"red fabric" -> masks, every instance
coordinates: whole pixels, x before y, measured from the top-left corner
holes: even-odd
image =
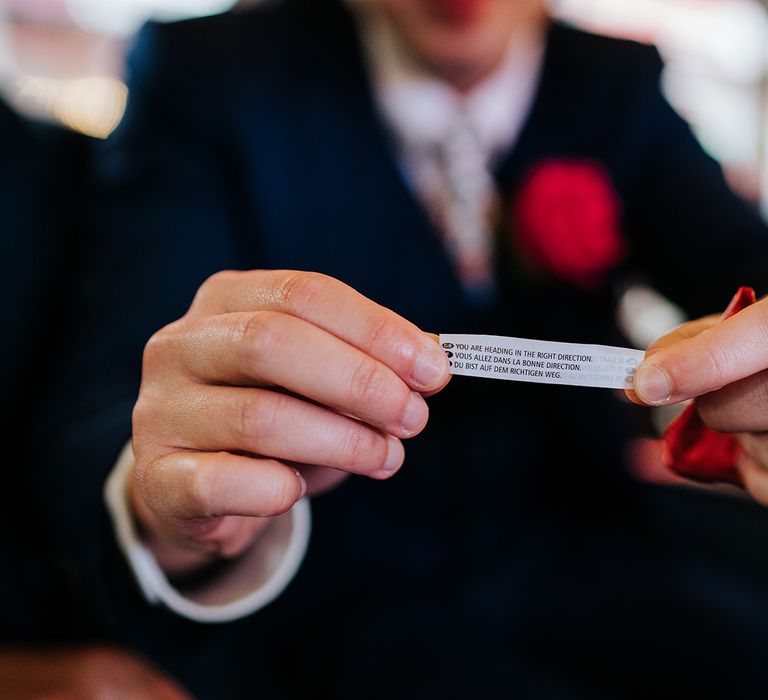
[[[663,458],[665,465],[674,472],[689,479],[704,482],[724,482],[743,487],[743,482],[736,466],[743,450],[732,435],[718,432],[706,426],[700,418],[694,399],[679,417],[670,423],[664,435],[664,445]],[[756,302],[754,289],[741,286],[720,319],[724,320]]]
[[[517,198],[512,222],[513,234],[519,253],[535,267],[589,291],[600,286],[605,279],[606,273],[623,259],[626,253],[626,243],[620,232],[620,203],[607,171],[596,162],[572,160],[550,160],[537,165],[523,182]]]

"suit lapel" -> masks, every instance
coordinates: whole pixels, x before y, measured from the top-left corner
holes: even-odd
[[[299,54],[291,57],[290,80],[273,89],[269,106],[256,95],[245,105],[245,164],[254,229],[258,232],[258,243],[249,247],[257,265],[318,270],[339,278],[378,301],[409,315],[413,320],[434,323],[436,315],[451,315],[461,302],[461,294],[449,260],[438,235],[399,171],[386,130],[377,114],[352,18],[342,8],[324,2],[316,11],[312,29],[303,35]]]

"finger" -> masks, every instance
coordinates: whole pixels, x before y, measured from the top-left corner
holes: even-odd
[[[764,432],[756,433],[741,433],[736,436],[746,455],[758,464],[762,465],[764,469],[768,469],[768,433]]]
[[[175,535],[175,540],[183,542],[187,548],[192,548],[195,552],[204,554],[207,558],[213,561],[223,558],[235,558],[240,556],[250,548],[256,539],[273,521],[269,518],[236,516],[231,515],[199,520],[193,520],[175,524],[178,529]]]
[[[419,391],[433,391],[443,387],[449,380],[449,365],[444,353],[436,342],[411,323],[392,311],[372,301],[338,280],[321,274],[295,271],[223,272],[215,275],[202,286],[191,309],[193,313],[215,314],[261,310],[289,314],[325,330],[385,364],[413,389]]]
[[[698,401],[698,412],[707,425],[718,431],[736,433],[759,433],[768,430],[768,371],[764,371],[728,385],[717,391],[700,397]]]
[[[718,315],[711,315],[699,319],[682,324],[671,331],[661,336],[652,343],[646,351],[644,360],[646,360],[659,351],[665,348],[676,344],[685,339],[693,337],[710,328],[719,322],[720,318]],[[646,402],[641,399],[633,389],[624,389],[625,394],[629,400],[638,405],[646,405]]]
[[[672,346],[683,340],[694,337],[711,328],[717,324],[720,320],[719,315],[713,314],[691,321],[682,324],[671,331],[661,336],[652,343],[646,351],[646,358],[665,348]]]
[[[453,375],[449,374],[446,383],[441,385],[436,388],[429,390],[420,392],[424,398],[428,398],[435,395],[444,389],[450,381]],[[439,345],[439,335],[433,333],[425,332],[425,334],[437,344]]]
[[[768,367],[768,305],[763,301],[751,306],[695,336],[680,341],[656,352],[641,364],[634,377],[634,389],[638,397],[645,403],[651,405],[662,405],[677,402],[705,394],[756,373]]]
[[[339,470],[321,467],[313,465],[301,465],[293,463],[293,465],[301,474],[307,484],[307,495],[314,496],[320,495],[334,488],[347,477],[347,474]]]
[[[222,452],[214,453],[180,451],[168,454],[148,464],[137,460],[135,479],[142,499],[153,513],[166,521],[184,521],[233,515],[256,517],[271,517],[288,511],[306,492],[306,484],[296,470],[275,460],[251,458]]]
[[[262,311],[250,313],[232,313],[209,318],[188,334],[184,342],[171,349],[193,376],[209,382],[244,385],[274,385],[332,408],[399,437],[411,437],[422,430],[428,420],[428,409],[422,397],[412,390],[387,366],[323,330],[305,321],[286,314]],[[154,361],[149,345],[145,355],[145,365]]]
[[[755,501],[764,506],[768,506],[768,470],[750,457],[746,455],[741,458],[738,467],[747,490]]]
[[[176,447],[208,452],[224,451],[249,453],[286,461],[317,465],[378,478],[388,478],[402,466],[404,455],[402,443],[395,437],[373,429],[361,422],[300,399],[270,390],[220,386],[194,385],[193,390],[172,397],[173,405],[164,404],[164,409],[173,417],[167,426],[166,439]],[[152,416],[143,417],[139,406],[135,419],[137,423],[152,423]]]

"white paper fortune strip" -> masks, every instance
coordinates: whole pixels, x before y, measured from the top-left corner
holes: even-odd
[[[644,351],[609,346],[554,342],[501,336],[454,334],[440,334],[440,342],[450,361],[452,374],[458,375],[575,386],[622,389],[631,387],[633,374],[644,355]]]

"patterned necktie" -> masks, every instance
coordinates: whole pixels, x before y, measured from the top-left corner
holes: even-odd
[[[493,225],[493,214],[496,197],[494,182],[489,169],[488,157],[471,125],[466,118],[461,118],[438,148],[438,160],[441,180],[439,212],[446,246],[453,260],[467,298],[477,303],[486,302],[492,298],[495,290]]]

